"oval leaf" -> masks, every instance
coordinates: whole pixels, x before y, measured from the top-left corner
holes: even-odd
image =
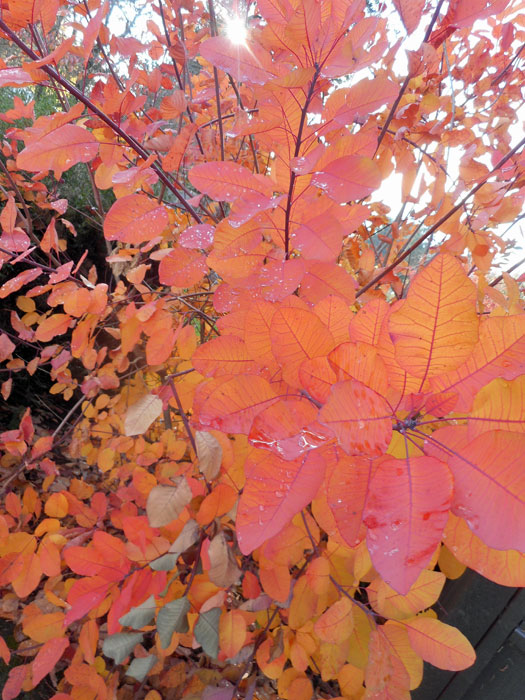
[[[104,235],[107,240],[115,240],[132,244],[137,244],[148,241],[162,233],[169,223],[168,214],[164,206],[160,205],[155,199],[139,194],[130,194],[119,199],[112,205],[107,214],[104,223]]]
[[[127,437],[143,434],[162,413],[163,403],[159,397],[152,394],[147,394],[129,408],[124,419],[124,432]]]
[[[153,487],[148,496],[146,507],[148,521],[151,527],[161,527],[167,525],[174,520],[178,518],[184,508],[192,499],[192,493],[187,481],[183,476],[177,486],[160,485]]]
[[[194,629],[194,635],[196,640],[202,647],[205,653],[213,658],[217,658],[219,651],[219,623],[222,611],[221,608],[215,607],[200,614]]]
[[[115,664],[120,664],[124,662],[127,657],[131,654],[136,645],[142,642],[143,638],[143,634],[139,633],[118,633],[106,637],[103,643],[102,650],[104,655],[114,660]]]
[[[405,622],[408,632],[410,642],[414,650],[426,661],[439,668],[452,671],[460,671],[472,665],[476,658],[476,653],[468,640],[459,630],[436,619],[419,617]]]
[[[187,614],[190,609],[190,604],[186,596],[182,598],[172,601],[164,605],[159,611],[157,617],[157,630],[161,644],[164,649],[169,647],[174,632],[185,634],[189,628],[187,618]]]
[[[290,461],[281,460],[277,455],[258,450],[246,462],[246,483],[239,503],[236,523],[237,539],[242,553],[247,555],[267,540],[280,532],[285,525],[314,498],[324,477],[324,462],[321,456],[313,452],[308,453],[306,457]]]

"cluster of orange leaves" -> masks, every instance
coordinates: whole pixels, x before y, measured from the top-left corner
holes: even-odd
[[[364,0],[261,0],[251,9],[248,40],[237,45],[221,34],[214,6],[188,0],[147,3],[149,42],[113,35],[106,22],[107,1],[1,0],[0,31],[18,53],[18,63],[0,65],[0,87],[45,86],[59,93],[63,111],[34,119],[34,103],[18,97],[1,118],[11,125],[1,148],[1,299],[11,299],[10,325],[0,333],[3,399],[15,396],[17,376],[46,372],[69,409],[54,430],[36,429],[28,408],[16,429],[0,432],[2,503],[0,513],[0,615],[13,621],[20,665],[11,668],[1,698],[11,700],[49,676],[57,700],[125,700],[143,691],[149,700],[252,698],[406,700],[422,680],[423,660],[456,672],[474,663],[475,652],[462,633],[438,619],[433,609],[445,582],[469,567],[504,585],[525,586],[525,319],[518,280],[492,270],[493,259],[506,245],[494,229],[519,217],[523,205],[525,160],[511,136],[522,77],[516,53],[524,38],[525,15],[520,1],[453,0],[441,14],[441,2],[393,0],[405,33],[425,35],[418,49],[406,53],[406,78],[393,63],[404,50],[392,40],[393,13],[369,14]],[[111,279],[100,281],[94,268],[67,253],[76,228],[67,218],[68,204],[43,179],[84,163],[92,183]],[[400,174],[403,208],[395,219],[373,194],[391,173]],[[74,86],[62,68],[65,57],[85,71],[94,49],[106,73]],[[74,32],[62,40],[55,30],[56,14],[68,12]],[[32,221],[36,210],[48,215],[46,230],[37,230]],[[458,179],[447,173],[450,152],[458,153]],[[106,212],[97,194],[107,189],[116,199]],[[0,638],[0,653],[7,663],[13,651]],[[424,250],[416,271],[409,256]]]

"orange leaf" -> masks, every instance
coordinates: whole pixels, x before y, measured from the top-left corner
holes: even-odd
[[[154,366],[163,364],[170,358],[175,344],[176,336],[176,331],[171,328],[166,328],[161,331],[159,330],[149,337],[146,346],[146,358],[148,365]]]
[[[216,485],[209,495],[208,494],[201,504],[196,519],[200,525],[206,525],[212,522],[214,518],[222,516],[233,508],[238,498],[238,493],[229,485],[220,483]]]
[[[104,223],[104,236],[109,240],[115,240],[132,244],[138,244],[152,239],[161,234],[169,222],[168,214],[164,206],[160,205],[156,200],[141,194],[130,194],[119,199],[113,204],[107,213]]]
[[[525,587],[525,553],[514,550],[501,550],[491,549],[478,538],[469,528],[465,521],[451,514],[443,535],[443,539],[454,555],[461,563],[476,571],[485,577],[503,586],[516,587]]]
[[[72,124],[64,124],[46,134],[30,141],[29,145],[18,154],[17,159],[18,168],[32,172],[53,170],[56,180],[60,179],[62,173],[76,164],[81,162],[85,163],[90,161],[97,155],[99,144],[92,134],[83,127]]]
[[[469,437],[474,437],[490,430],[501,430],[524,433],[525,429],[525,374],[512,381],[507,381],[501,378],[495,379],[480,390],[476,396],[469,416],[468,427]]]
[[[65,631],[65,623],[64,625],[65,615],[61,612],[41,614],[33,615],[23,620],[22,627],[23,631],[29,638],[38,643],[44,643],[51,639],[63,636]]]
[[[280,307],[273,316],[270,328],[270,335],[273,354],[282,367],[284,380],[295,387],[300,387],[299,376],[299,367],[305,359],[326,355],[334,348],[334,340],[327,328],[314,313],[299,308],[287,307]]]
[[[257,450],[248,458],[245,468],[247,481],[239,503],[236,524],[237,537],[242,554],[249,554],[264,542],[280,532],[302,508],[306,506],[315,496],[324,476],[324,463],[321,457],[314,452],[309,452],[306,457],[287,462],[272,453]]]
[[[35,339],[42,342],[46,342],[52,339],[56,336],[66,333],[70,326],[72,318],[66,314],[53,314],[42,321],[37,328],[35,332]]]
[[[458,368],[443,375],[434,377],[430,381],[433,392],[456,392],[458,396],[457,411],[468,411],[471,407],[475,394],[485,385],[498,376],[510,381],[525,372],[525,315],[490,317],[481,322],[479,330],[479,340],[468,359]]]
[[[421,379],[421,386],[426,379],[457,368],[468,358],[478,339],[478,316],[476,310],[476,287],[467,276],[458,260],[449,254],[440,254],[425,268],[416,275],[400,310],[390,315],[389,330],[395,345],[397,362],[409,373]]]
[[[54,518],[62,518],[67,515],[69,510],[67,498],[63,493],[52,493],[49,497],[45,504],[44,509],[47,516]]]
[[[1,635],[0,638],[0,656],[3,660],[6,665],[9,665],[10,662],[11,652],[4,639]]]
[[[197,348],[192,359],[193,366],[200,373],[207,376],[217,376],[243,374],[256,374],[260,373],[260,368],[252,359],[248,353],[245,343],[238,337],[225,335],[215,338]]]
[[[223,613],[220,619],[219,626],[219,643],[221,651],[225,654],[226,658],[233,658],[243,647],[247,637],[247,628],[246,621],[241,611],[234,609]]]
[[[42,569],[39,556],[33,554],[19,555],[17,563],[21,568],[21,572],[10,581],[14,591],[19,598],[24,598],[33,592],[37,587],[40,581],[42,574]]]
[[[179,116],[183,112],[185,111],[187,104],[183,90],[173,90],[161,101],[160,108],[161,115],[163,119],[173,119]]]
[[[458,630],[436,619],[419,617],[404,622],[407,628],[410,642],[415,651],[426,661],[439,668],[454,671],[462,670],[472,665],[476,658],[475,652],[467,638]]]
[[[384,617],[396,619],[404,619],[430,607],[437,601],[445,583],[445,577],[443,573],[435,571],[423,570],[406,595],[400,595],[385,582],[379,578],[372,581],[366,590],[370,603],[374,609]]]

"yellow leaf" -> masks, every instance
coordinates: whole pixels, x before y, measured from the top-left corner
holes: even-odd
[[[314,626],[315,633],[322,641],[334,643],[339,643],[349,638],[351,634],[353,626],[353,604],[347,597],[343,597],[333,604],[317,621]]]
[[[453,580],[459,578],[465,571],[467,567],[457,559],[451,551],[446,545],[442,545],[439,555],[438,564],[441,572],[449,579]]]
[[[411,283],[407,297],[400,310],[392,314],[389,323],[389,330],[395,345],[397,362],[410,374],[420,378],[422,385],[426,379],[457,368],[469,357],[478,339],[478,318],[476,310],[476,287],[466,274],[458,260],[450,254],[440,254],[434,258],[430,264],[419,272]]]
[[[400,595],[385,582],[378,578],[371,582],[367,589],[368,598],[373,608],[384,617],[396,619],[402,619],[411,617],[434,604],[437,600],[445,583],[445,574],[435,571],[423,570],[406,595]]]
[[[454,671],[462,670],[472,665],[476,658],[475,651],[466,637],[457,629],[435,619],[418,617],[404,622],[407,627],[411,646],[424,660],[439,668]]]

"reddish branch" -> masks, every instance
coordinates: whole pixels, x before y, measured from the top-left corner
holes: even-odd
[[[68,92],[82,103],[126,142],[139,156],[145,160],[150,156],[149,152],[141,146],[139,142],[127,133],[113,120],[102,111],[96,105],[71,83],[60,75],[52,66],[42,66],[41,69],[53,80],[65,88]],[[202,223],[201,218],[189,203],[182,196],[175,185],[169,178],[162,168],[154,162],[150,167],[154,170],[160,180],[174,195],[182,206],[198,223]],[[14,33],[4,21],[0,18],[0,30],[6,34],[27,56],[36,61],[41,58]]]

